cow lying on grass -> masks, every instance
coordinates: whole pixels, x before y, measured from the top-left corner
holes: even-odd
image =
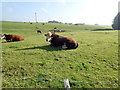
[[[2,39],[4,39],[8,42],[12,42],[24,40],[24,37],[19,35],[6,34],[3,34],[1,38]]]
[[[59,47],[59,46],[63,49],[76,49],[78,47],[78,43],[74,40],[70,38],[61,36],[50,32],[49,31],[46,35],[45,33],[46,39],[47,42],[48,40],[51,44],[51,46]]]

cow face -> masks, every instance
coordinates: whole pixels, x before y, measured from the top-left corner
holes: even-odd
[[[5,39],[5,34],[0,34],[0,39]]]
[[[52,33],[51,32],[47,32],[49,33],[45,34],[46,38],[46,41],[50,42],[52,38]]]

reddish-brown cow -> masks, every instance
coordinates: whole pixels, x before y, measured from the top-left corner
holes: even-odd
[[[6,39],[7,42],[12,42],[24,40],[24,37],[19,35],[8,34],[4,34],[5,38],[3,39]]]
[[[63,48],[64,49],[76,49],[78,47],[78,43],[74,40],[70,38],[62,36],[49,32],[48,33],[44,35],[46,36],[46,41],[49,41],[51,44],[51,46],[55,46],[55,47],[59,46]]]

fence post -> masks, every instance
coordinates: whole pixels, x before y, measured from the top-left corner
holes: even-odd
[[[66,89],[66,90],[70,90],[70,86],[69,81],[68,79],[64,79],[64,85]]]

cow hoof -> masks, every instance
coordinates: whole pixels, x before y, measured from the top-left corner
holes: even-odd
[[[63,45],[62,48],[62,49],[66,49],[69,48]]]

